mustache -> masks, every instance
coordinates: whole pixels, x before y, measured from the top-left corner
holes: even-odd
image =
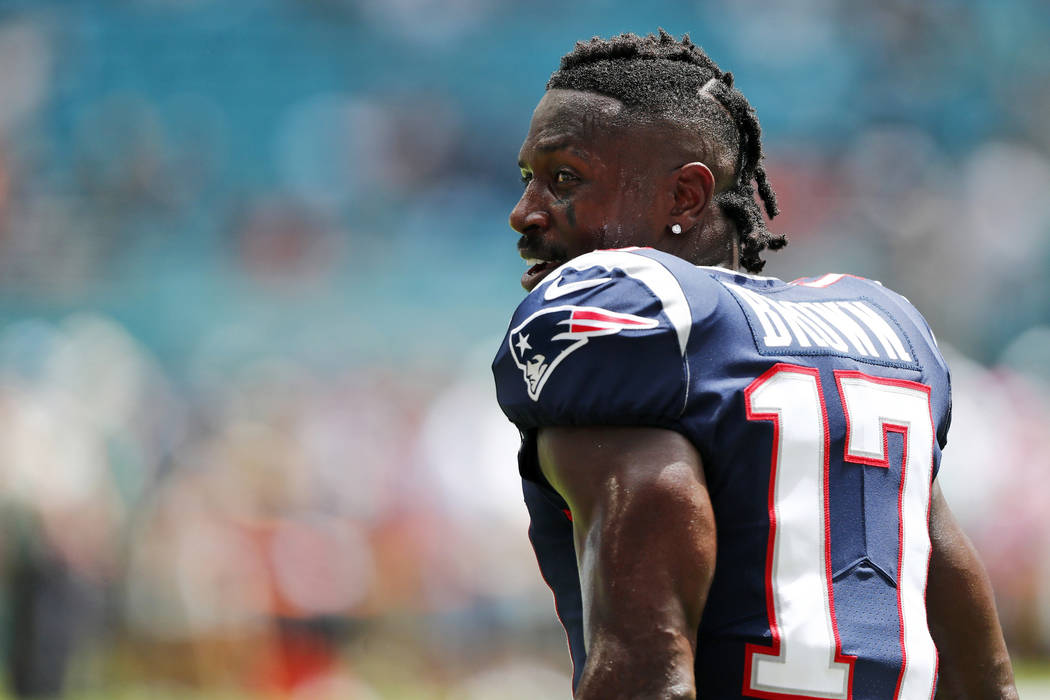
[[[526,258],[546,260],[551,261],[568,259],[568,251],[562,246],[556,244],[552,245],[543,245],[539,241],[531,240],[524,235],[517,243],[517,248],[521,257]]]

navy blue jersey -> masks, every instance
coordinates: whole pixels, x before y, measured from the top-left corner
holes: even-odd
[[[577,683],[585,661],[580,587],[568,505],[540,474],[534,443],[539,427],[595,425],[658,426],[686,435],[701,455],[717,524],[717,563],[699,630],[695,669],[698,689],[703,698],[930,698],[935,685],[937,656],[926,622],[925,589],[930,547],[928,524],[931,489],[950,420],[950,377],[927,324],[907,300],[875,282],[841,274],[790,282],[693,264],[651,249],[630,248],[584,254],[553,271],[518,307],[493,364],[500,406],[523,434],[519,463],[531,525],[529,535],[567,634]]]

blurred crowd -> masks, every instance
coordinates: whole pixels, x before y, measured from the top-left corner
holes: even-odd
[[[487,366],[518,297],[521,265],[505,218],[518,195],[516,153],[547,76],[576,39],[629,30],[687,32],[733,73],[761,118],[770,174],[784,213],[770,226],[792,239],[766,270],[786,279],[837,270],[873,277],[908,296],[928,317],[953,368],[954,420],[939,481],[990,568],[1011,652],[1020,660],[1050,659],[1050,286],[1050,89],[1050,7],[1040,0],[967,1],[654,3],[646,10],[594,0],[573,5],[477,0],[122,1],[63,3],[6,0],[0,3],[0,649],[7,693],[28,698],[117,688],[225,689],[257,696],[307,698],[537,698],[568,694],[566,647],[528,545],[515,461],[517,434],[496,408]]]

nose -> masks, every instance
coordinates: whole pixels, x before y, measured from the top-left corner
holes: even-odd
[[[549,214],[542,206],[538,199],[533,193],[534,189],[531,182],[509,215],[509,225],[516,231],[522,234],[540,232],[548,228],[550,221]]]

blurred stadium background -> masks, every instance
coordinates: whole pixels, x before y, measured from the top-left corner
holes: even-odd
[[[59,3],[3,0],[0,13],[0,652],[9,697],[567,698],[569,671],[564,639],[528,548],[514,461],[516,434],[495,406],[488,364],[519,295],[520,262],[505,218],[520,192],[515,155],[547,76],[576,39],[625,31],[689,33],[726,67],[758,110],[790,245],[766,269],[783,278],[843,270],[883,280],[925,311],[954,368],[954,425],[940,480],[988,565],[1025,698],[1050,697],[1050,110],[1050,6],[1043,0],[824,0],[624,3],[487,0],[153,0]]]

